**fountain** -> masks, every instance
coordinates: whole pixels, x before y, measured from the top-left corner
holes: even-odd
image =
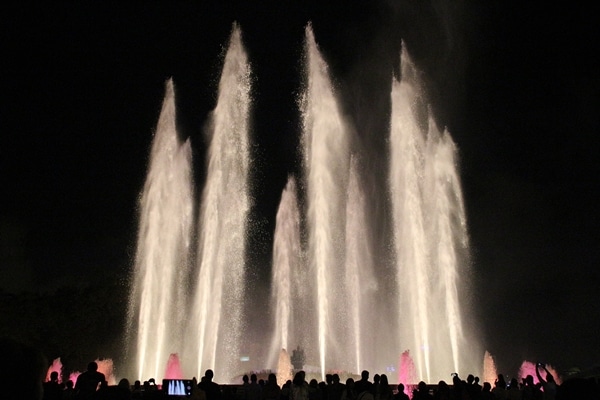
[[[189,140],[183,144],[179,143],[175,126],[174,85],[170,80],[167,84],[165,98],[153,142],[149,169],[140,202],[140,226],[137,241],[134,278],[128,313],[128,334],[130,346],[136,349],[136,376],[150,378],[162,375],[170,353],[177,353],[170,348],[177,348],[182,344],[186,302],[185,290],[189,272],[188,257],[193,215],[191,175],[191,149]]]
[[[536,373],[536,363],[530,361],[524,360],[521,365],[517,374],[519,383],[521,382],[530,374],[533,378],[534,384],[540,383]],[[562,383],[562,378],[557,371],[552,365],[546,364],[545,367],[552,376],[555,382],[559,385]],[[540,373],[545,380],[547,373],[540,368]]]
[[[52,363],[48,368],[45,379],[44,381],[47,382],[51,380],[51,376],[52,372],[56,372],[58,375],[58,382],[62,384],[62,378],[63,366],[60,357],[59,357],[55,359],[54,359]]]
[[[251,166],[249,129],[250,101],[250,70],[238,25],[234,25],[222,72],[217,105],[212,114],[206,180],[198,207],[198,235],[192,235],[191,218],[194,209],[189,142],[180,143],[175,132],[174,87],[169,81],[153,145],[149,171],[142,198],[134,284],[130,305],[130,345],[135,348],[138,379],[162,376],[170,354],[179,354],[183,374],[200,377],[207,368],[215,370],[215,380],[227,384],[246,371],[239,358],[262,363],[262,369],[286,365],[282,375],[290,376],[289,347],[306,349],[306,369],[316,368],[323,379],[326,371],[405,371],[404,379],[434,381],[448,378],[452,372],[469,373],[481,371],[481,354],[461,316],[468,310],[468,236],[456,159],[456,148],[448,132],[438,130],[420,88],[418,76],[406,50],[402,52],[401,80],[390,79],[391,107],[388,154],[378,155],[387,159],[390,171],[369,171],[356,130],[343,113],[327,64],[319,49],[310,25],[305,29],[305,89],[299,101],[303,131],[301,140],[302,172],[297,176],[290,176],[281,196],[274,234],[270,296],[272,326],[253,326],[243,317],[252,299],[248,292],[246,244],[250,203],[248,172]],[[386,228],[369,219],[371,205],[365,183],[374,173],[387,175],[387,185],[380,191],[390,197]],[[388,254],[377,254],[371,239],[376,231],[387,229],[391,238]],[[194,277],[186,286],[184,277]]]
[[[493,387],[498,377],[498,373],[493,356],[487,351],[486,351],[484,355],[483,368],[483,377],[482,382],[488,382]]]
[[[278,362],[277,367],[277,383],[281,388],[289,380],[293,380],[293,367],[291,363],[290,357],[286,350],[282,349],[280,353]]]
[[[170,354],[165,371],[164,375],[164,379],[184,379],[183,372],[182,372],[179,358],[178,354],[174,353]]]
[[[399,363],[398,378],[398,383],[402,383],[405,384],[405,394],[411,394],[412,390],[410,386],[418,382],[415,369],[414,362],[410,356],[410,352],[406,349],[401,355]]]
[[[184,365],[197,365],[193,372],[198,378],[209,368],[215,370],[215,380],[224,376],[228,379],[235,374],[237,366],[236,358],[240,350],[245,282],[245,265],[244,261],[247,217],[250,206],[248,179],[250,158],[249,153],[248,123],[250,100],[250,70],[245,51],[242,44],[241,31],[236,24],[232,33],[221,76],[217,106],[212,115],[207,176],[200,208],[199,237],[197,252],[198,265],[195,291],[188,306],[191,323],[187,330],[185,360]]]
[[[456,148],[448,132],[439,133],[430,113],[418,109],[423,106],[417,75],[406,51],[402,51],[402,81],[393,83],[392,93],[391,150],[390,184],[393,209],[397,296],[397,320],[399,328],[398,345],[411,349],[419,377],[428,382],[447,377],[449,372],[465,371],[465,366],[472,371],[479,371],[474,356],[468,348],[475,343],[466,343],[460,302],[465,300],[465,291],[469,289],[463,284],[468,278],[468,240],[464,207],[455,158]],[[424,114],[428,117],[420,120],[418,116]]]

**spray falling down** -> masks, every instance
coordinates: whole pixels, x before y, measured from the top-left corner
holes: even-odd
[[[425,107],[422,102],[417,75],[407,53],[402,51],[402,81],[393,81],[392,96],[390,187],[393,210],[395,251],[397,270],[396,276],[398,291],[398,318],[404,322],[400,326],[400,345],[410,350],[414,358],[418,376],[430,382],[445,376],[451,371],[458,372],[464,367],[461,362],[466,362],[471,371],[476,370],[476,357],[465,349],[465,343],[459,294],[467,288],[459,286],[468,274],[468,242],[465,213],[455,158],[456,148],[449,134],[439,132],[429,112],[420,112],[419,107]],[[427,121],[419,121],[418,115],[428,115]]]
[[[174,88],[172,81],[168,81],[163,105],[152,146],[150,164],[140,203],[140,222],[135,263],[135,279],[130,299],[128,320],[136,325],[129,328],[129,342],[135,344],[138,369],[137,374],[141,377],[156,377],[162,375],[172,348],[181,345],[185,316],[186,282],[189,272],[188,258],[193,214],[193,198],[191,174],[191,148],[188,140],[182,145],[178,139],[175,124]]]
[[[191,347],[188,353],[196,356],[197,364],[196,374],[201,377],[207,368],[215,369],[215,379],[233,376],[239,351],[242,323],[245,279],[245,246],[247,215],[250,206],[248,180],[250,157],[249,153],[248,120],[250,108],[250,70],[239,27],[235,24],[230,40],[219,85],[218,103],[212,114],[211,136],[207,174],[200,211],[198,255],[199,269],[191,311],[192,323],[187,336]]]

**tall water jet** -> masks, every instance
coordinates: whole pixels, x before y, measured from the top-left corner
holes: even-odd
[[[293,177],[289,177],[285,188],[282,193],[280,204],[277,212],[273,246],[272,289],[272,304],[275,304],[274,322],[275,330],[273,336],[270,360],[272,365],[273,358],[279,356],[279,352],[283,349],[288,351],[290,342],[295,345],[304,338],[293,334],[307,323],[308,306],[305,302],[308,276],[302,257],[300,234],[300,212],[298,204],[296,182]],[[302,343],[303,347],[308,343]]]
[[[199,219],[198,272],[191,313],[191,322],[187,337],[191,347],[188,353],[196,364],[196,376],[201,376],[206,368],[214,369],[216,381],[229,382],[236,372],[242,325],[245,278],[245,251],[247,216],[250,205],[248,179],[250,159],[249,150],[250,68],[242,41],[241,30],[236,24],[233,28],[219,84],[217,105],[211,116],[210,141],[206,181],[203,192]]]
[[[401,328],[399,340],[402,347],[411,349],[420,379],[431,381],[447,377],[448,371],[460,372],[462,368],[473,368],[479,370],[475,363],[476,346],[472,343],[470,349],[465,348],[465,335],[461,314],[460,294],[465,297],[465,288],[460,286],[468,271],[468,240],[464,207],[455,158],[456,148],[447,132],[440,134],[421,96],[417,74],[407,52],[402,50],[401,82],[393,81],[392,99],[390,187],[393,210],[395,254],[397,266],[398,314]]]
[[[428,311],[427,297],[428,293],[419,293],[428,286],[427,267],[427,248],[424,217],[422,207],[421,179],[424,162],[423,158],[425,143],[414,115],[416,96],[415,89],[405,78],[409,70],[404,52],[402,58],[402,82],[394,81],[392,91],[392,114],[390,138],[391,155],[390,168],[390,189],[393,209],[395,250],[397,261],[397,279],[399,299],[398,309],[399,317],[402,321],[400,335],[401,340],[409,343],[398,343],[413,351],[412,355],[416,362],[419,377],[430,379],[428,357],[423,357],[423,349],[428,349],[428,321],[426,316]]]
[[[169,354],[176,351],[181,342],[185,317],[185,295],[189,271],[188,258],[193,210],[193,197],[191,167],[191,149],[189,141],[181,144],[176,133],[174,90],[173,84],[170,79],[166,85],[166,92],[152,145],[149,168],[142,195],[139,201],[140,217],[132,290],[129,301],[128,320],[132,325],[128,327],[128,339],[130,346],[135,348],[138,379],[157,377],[163,373]]]
[[[345,368],[335,345],[343,348],[345,333],[341,328],[342,310],[346,310],[344,282],[338,278],[344,276],[344,250],[345,205],[349,159],[349,141],[345,124],[338,106],[330,79],[327,65],[320,54],[311,26],[306,27],[305,49],[306,75],[306,86],[301,108],[303,119],[303,144],[308,206],[307,210],[309,267],[313,271],[316,281],[307,283],[316,285],[317,315],[317,332],[319,361],[323,378],[326,370],[326,363],[341,368]]]
[[[346,351],[354,357],[353,361],[350,365],[356,373],[363,369],[365,364],[372,365],[374,360],[363,360],[367,357],[374,355],[377,343],[369,342],[367,336],[374,336],[371,330],[375,322],[374,313],[377,303],[374,301],[378,287],[373,268],[373,256],[368,245],[368,238],[366,210],[367,205],[366,198],[359,177],[359,163],[356,156],[352,156],[351,159],[346,208],[346,248],[345,271],[346,303],[345,312],[341,314],[346,320],[345,327],[351,334],[346,343],[349,347]],[[372,351],[363,351],[369,347]]]
[[[467,348],[461,348],[465,337],[460,307],[459,290],[465,291],[465,287],[460,288],[460,283],[466,282],[468,269],[468,240],[466,218],[460,181],[457,170],[456,154],[457,149],[447,130],[440,134],[430,115],[427,147],[427,161],[425,177],[426,186],[424,207],[429,218],[427,227],[430,249],[430,278],[432,293],[440,294],[429,298],[435,302],[431,306],[428,317],[437,326],[440,320],[444,327],[445,334],[432,333],[432,343],[436,350],[432,356],[437,360],[439,349],[451,349],[446,353],[456,372],[461,370],[461,352],[467,352]],[[475,358],[471,358],[469,367],[473,367]]]

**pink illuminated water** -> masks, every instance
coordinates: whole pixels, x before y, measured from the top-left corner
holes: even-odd
[[[114,368],[114,364],[112,359],[106,358],[108,359],[96,359],[95,361],[98,366],[98,371],[104,374],[107,382],[110,385],[116,385],[116,378]],[[53,372],[58,372],[58,380],[60,384],[62,380],[63,365],[60,357],[55,359],[54,358],[52,365],[48,369],[47,374],[46,381],[50,381],[50,374]],[[72,381],[75,386],[78,378],[81,373],[80,371],[73,371],[69,373],[68,380]]]
[[[116,385],[116,378],[114,372],[114,365],[112,359],[94,360],[98,365],[98,372],[104,373],[108,385]]]
[[[183,379],[184,375],[182,371],[178,355],[177,353],[172,353],[169,357],[165,371],[164,375],[164,379]]]
[[[108,385],[116,385],[116,378],[114,372],[114,367],[112,359],[104,359],[100,360],[99,359],[95,360],[98,366],[98,371],[104,374]],[[79,376],[82,373],[78,371],[74,371],[69,374],[69,378],[75,386]]]
[[[526,360],[522,362],[518,374],[519,383],[530,374],[533,378],[534,384],[537,384],[539,381],[536,374],[536,363],[531,362]],[[557,372],[554,367],[550,365],[546,365],[546,367],[553,377],[556,383],[559,385],[562,383],[562,379]],[[546,372],[540,367],[540,373],[542,378],[546,379]]]
[[[58,374],[58,382],[61,383],[62,381],[62,372],[63,366],[60,357],[55,359],[54,359],[52,364],[48,369],[46,376],[46,381],[50,381],[50,377],[52,372],[57,372]]]
[[[69,374],[69,380],[71,380],[72,381],[75,386],[77,381],[77,380],[81,372],[77,371],[74,371]]]
[[[409,386],[418,383],[414,362],[411,357],[408,349],[401,354],[399,362],[398,375],[398,383],[403,383],[405,386],[405,391],[408,395],[410,393]]]

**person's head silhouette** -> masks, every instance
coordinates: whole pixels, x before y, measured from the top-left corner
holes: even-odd
[[[212,381],[213,377],[214,377],[214,373],[211,369],[207,369],[205,372],[205,376],[208,381]]]
[[[98,365],[95,361],[91,361],[93,362],[88,363],[87,368],[88,371],[94,372],[98,370]]]

